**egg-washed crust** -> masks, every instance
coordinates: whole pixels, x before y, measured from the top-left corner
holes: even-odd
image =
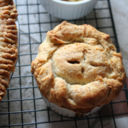
[[[11,72],[15,71],[14,70],[17,57],[17,28],[15,22],[16,22],[17,14],[16,8],[12,0],[0,0],[0,101],[1,101],[3,97],[6,93],[6,90],[9,84],[10,76]]]
[[[32,63],[32,72],[35,77],[42,95],[46,97],[49,101],[54,103],[61,107],[69,109],[79,113],[86,113],[90,111],[97,106],[101,106],[108,103],[118,95],[120,91],[123,86],[123,83],[125,79],[125,73],[124,68],[122,62],[122,58],[121,54],[116,52],[116,48],[112,43],[109,35],[101,32],[97,30],[93,27],[87,24],[81,25],[77,25],[69,23],[65,21],[59,25],[52,30],[48,32],[45,41],[41,44],[39,48],[39,52],[36,58]]]

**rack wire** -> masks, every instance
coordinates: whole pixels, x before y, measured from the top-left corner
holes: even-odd
[[[61,116],[57,114],[47,107],[43,100],[37,87],[37,85],[30,71],[31,67],[30,66],[31,62],[37,54],[38,48],[40,44],[45,37],[47,31],[52,29],[56,25],[63,21],[49,15],[44,8],[40,4],[38,0],[15,0],[19,15],[18,17],[19,35],[19,55],[18,60],[16,65],[16,69],[12,77],[10,84],[10,88],[8,88],[7,93],[3,100],[0,104],[0,128],[41,128],[46,127],[65,128],[86,128],[84,127],[90,128],[94,127],[95,128],[103,128],[107,127],[116,128],[117,126],[116,117],[124,115],[128,115],[128,99],[125,97],[128,97],[128,90],[127,85],[125,85],[117,99],[113,101],[108,105],[104,106],[100,111],[94,114],[87,116],[83,118],[69,118]],[[70,22],[78,24],[83,24],[85,23],[90,24],[102,31],[110,34],[112,39],[116,46],[118,51],[120,51],[119,47],[112,13],[111,4],[110,0],[98,0],[97,4],[93,11],[87,16],[83,18],[76,20],[70,20]]]

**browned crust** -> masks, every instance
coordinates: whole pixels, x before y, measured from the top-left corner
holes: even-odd
[[[7,89],[9,83],[11,71],[12,73],[14,70],[17,57],[17,30],[16,23],[17,13],[15,5],[14,5],[12,0],[1,0],[0,3],[0,101],[1,101],[3,97],[6,93],[6,89]]]
[[[59,25],[52,30],[47,33],[46,40],[40,45],[39,50],[38,56],[36,58],[32,63],[32,72],[35,77],[42,95],[46,97],[49,101],[54,103],[59,106],[67,108],[79,113],[85,113],[90,111],[97,106],[101,106],[108,103],[118,95],[120,91],[123,86],[123,83],[126,77],[122,61],[122,55],[116,52],[115,46],[111,43],[110,36],[97,30],[93,27],[87,24],[81,25],[75,25],[64,21]]]

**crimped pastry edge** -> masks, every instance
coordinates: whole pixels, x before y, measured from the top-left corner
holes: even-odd
[[[7,90],[10,80],[10,76],[12,72],[14,72],[16,62],[18,54],[17,43],[18,40],[16,39],[18,38],[17,33],[17,27],[15,21],[16,23],[17,14],[18,16],[16,8],[13,2],[13,0],[8,1],[2,0],[1,0],[0,5],[0,11],[1,11],[0,15],[0,19],[1,25],[0,32],[4,34],[2,35],[0,35],[1,39],[0,37],[1,44],[0,49],[0,101],[1,101],[3,97],[6,93],[6,88]]]

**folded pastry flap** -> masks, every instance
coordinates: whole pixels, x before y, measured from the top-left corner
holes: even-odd
[[[87,39],[93,38],[99,40],[109,40],[110,36],[107,34],[101,32],[97,30],[93,27],[89,25],[86,24],[82,25],[77,25],[69,23],[65,21],[63,22],[52,30],[47,33],[49,34],[47,34],[49,37],[52,43],[59,44],[66,44],[76,42],[83,42],[88,41]]]

